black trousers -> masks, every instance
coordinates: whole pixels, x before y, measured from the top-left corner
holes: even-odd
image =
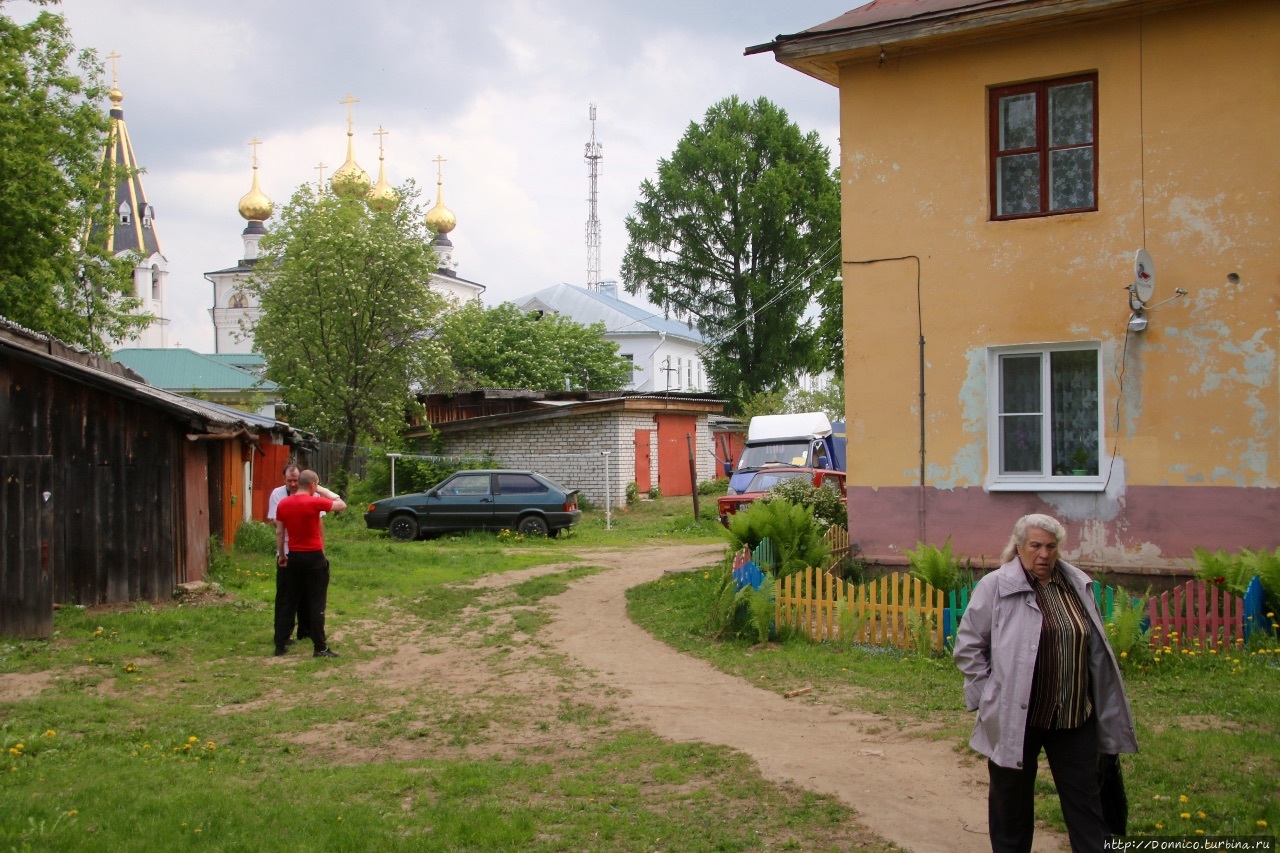
[[[330,574],[330,567],[323,551],[291,551],[288,556],[287,565],[277,571],[277,593],[274,616],[274,639],[277,647],[285,646],[293,627],[294,613],[298,615],[299,626],[306,625],[315,651],[327,649],[324,620]]]
[[[299,594],[296,617],[298,639],[306,639],[309,635],[307,605],[305,597]],[[276,597],[277,607],[282,598],[282,586],[286,569],[276,565]],[[293,629],[294,618],[290,615],[290,634]]]
[[[1107,836],[1099,795],[1096,720],[1092,716],[1082,726],[1072,729],[1043,729],[1028,727],[1026,731],[1022,767],[1017,769],[1005,768],[988,761],[990,780],[989,809],[989,831],[993,853],[1030,853],[1034,829],[1034,788],[1041,748],[1045,751],[1058,793],[1072,849],[1076,853],[1097,853],[1102,851]]]

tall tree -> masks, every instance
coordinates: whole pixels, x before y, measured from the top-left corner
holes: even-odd
[[[711,106],[701,124],[691,123],[672,155],[659,161],[656,180],[644,180],[634,214],[626,219],[629,240],[621,270],[628,292],[648,291],[651,301],[678,314],[691,316],[711,342],[708,370],[715,389],[737,403],[760,391],[783,390],[798,372],[834,368],[831,352],[824,352],[806,311],[814,294],[830,288],[839,270],[839,185],[830,165],[830,155],[815,132],[803,133],[780,108],[763,98],[747,104],[734,96]]]
[[[118,179],[103,161],[109,122],[101,107],[107,90],[100,82],[103,71],[92,51],[77,52],[64,18],[43,10],[31,23],[21,26],[0,11],[0,186],[0,316],[101,353],[115,340],[127,338],[151,319],[135,312],[139,301],[132,298],[131,259],[110,257],[103,244],[88,238],[90,221],[107,222],[111,189]]]
[[[450,353],[456,376],[456,387],[489,388],[514,388],[536,390],[587,389],[619,389],[631,380],[632,363],[618,355],[618,345],[606,339],[602,323],[588,326],[559,315],[526,313],[510,302],[488,309],[474,302],[447,316],[443,323],[439,339]]]
[[[340,198],[306,185],[297,190],[261,243],[262,254],[248,287],[259,297],[262,314],[254,330],[255,346],[266,357],[268,377],[280,384],[291,423],[346,446],[341,469],[349,472],[356,443],[388,441],[403,429],[414,386],[437,384],[449,370],[447,354],[433,338],[447,301],[428,286],[437,261],[416,198],[416,191],[411,184],[399,189],[400,203],[391,210],[373,211],[360,199]]]

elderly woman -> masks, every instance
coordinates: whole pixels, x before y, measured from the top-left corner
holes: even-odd
[[[1034,787],[1040,751],[1044,748],[1059,796],[1073,851],[1102,851],[1107,835],[1099,794],[1098,755],[1138,751],[1132,718],[1117,663],[1095,605],[1088,575],[1058,557],[1066,535],[1063,526],[1051,516],[1035,514],[1018,519],[999,568],[978,583],[957,633],[953,658],[965,677],[964,692],[967,709],[979,713],[969,746],[989,758],[989,831],[993,852],[1032,850]]]

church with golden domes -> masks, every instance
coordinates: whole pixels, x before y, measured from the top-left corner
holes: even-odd
[[[215,328],[215,350],[217,354],[254,352],[252,331],[260,315],[256,297],[244,287],[258,260],[258,243],[266,233],[265,221],[272,215],[274,205],[259,186],[257,147],[261,143],[255,139],[249,143],[254,149],[251,189],[239,200],[238,213],[248,222],[242,234],[244,254],[235,266],[204,274],[214,287],[214,303],[209,312]],[[388,132],[381,127],[373,134],[379,138],[379,171],[377,183],[372,182],[368,174],[356,161],[352,105],[359,102],[349,94],[341,103],[347,107],[347,149],[345,161],[330,177],[328,189],[342,198],[362,198],[374,210],[387,210],[399,203],[398,194],[387,179],[383,141]],[[439,261],[429,286],[460,304],[479,299],[485,289],[483,285],[458,277],[452,256],[453,246],[448,236],[457,225],[456,215],[443,203],[443,157],[437,157],[437,204],[425,215],[425,222],[437,235],[433,244]],[[323,192],[323,174],[319,183]]]

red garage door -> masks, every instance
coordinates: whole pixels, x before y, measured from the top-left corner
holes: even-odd
[[[658,435],[658,484],[663,496],[691,495],[694,490],[690,472],[689,455],[690,437],[696,435],[696,415],[655,415]]]

